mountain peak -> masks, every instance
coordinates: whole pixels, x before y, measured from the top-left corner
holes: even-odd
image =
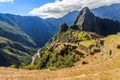
[[[90,13],[90,9],[88,7],[84,7],[82,10],[82,12],[88,13],[89,11]]]
[[[81,16],[85,16],[85,17],[90,15],[94,15],[90,10],[88,7],[84,7],[80,12],[78,16],[78,18]]]
[[[90,8],[86,7],[82,9],[79,14],[74,24],[74,25],[78,25],[77,26],[80,30],[94,32],[98,34],[106,36],[106,35],[113,34],[117,33],[120,28],[119,29],[120,25],[119,26],[120,22],[107,19],[103,19],[94,15],[89,9]],[[117,26],[118,27],[115,26],[116,24]]]
[[[82,9],[79,14],[74,24],[75,24],[80,28],[78,29],[85,30],[90,30],[94,21],[95,17],[96,18],[93,13],[92,13],[88,7],[86,7]]]

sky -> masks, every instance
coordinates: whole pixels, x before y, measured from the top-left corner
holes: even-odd
[[[19,15],[30,15],[29,12],[35,8],[38,8],[43,5],[47,3],[54,2],[54,0],[0,0],[0,13],[7,13]]]
[[[112,4],[119,3],[120,3],[120,0],[0,0],[0,13],[7,13],[19,15],[25,15],[25,16],[29,15],[34,16],[38,16],[42,18],[49,18],[53,17],[55,18],[59,18],[65,15],[70,12],[77,10],[79,11],[83,8],[85,7],[89,7],[91,9],[97,8],[103,6],[108,6]]]

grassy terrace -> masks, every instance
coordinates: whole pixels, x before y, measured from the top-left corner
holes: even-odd
[[[103,39],[110,41],[110,40],[114,40],[116,43],[120,44],[120,38],[116,35],[110,35],[106,37]]]
[[[79,32],[81,33],[73,33],[73,37],[74,36],[83,41],[89,40],[89,37],[83,32]]]
[[[89,45],[92,44],[92,40],[90,40],[88,36],[83,32],[78,32],[80,33],[73,33],[73,37],[74,36],[81,40],[80,44],[85,46],[87,47],[91,46]]]
[[[80,42],[80,44],[86,46],[87,47],[91,46],[89,45],[92,44],[92,40],[86,40],[88,41],[84,41]]]

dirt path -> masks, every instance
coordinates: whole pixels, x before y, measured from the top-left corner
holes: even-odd
[[[40,50],[42,49],[38,49],[36,54],[32,57],[32,60],[31,65],[33,65],[36,57],[40,58]]]

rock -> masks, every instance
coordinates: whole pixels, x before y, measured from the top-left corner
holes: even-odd
[[[101,45],[104,45],[105,40],[101,39],[100,42]]]
[[[84,65],[89,63],[85,61],[82,61],[83,66]]]
[[[75,53],[81,56],[82,58],[84,55],[85,54],[77,50],[75,50]]]

